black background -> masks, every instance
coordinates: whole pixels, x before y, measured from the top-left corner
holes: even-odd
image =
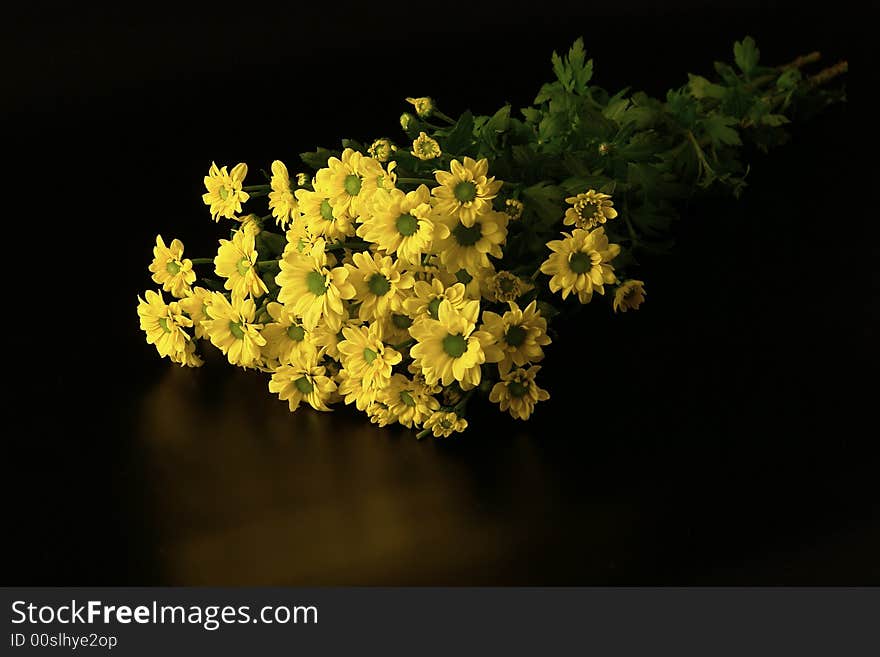
[[[15,368],[7,423],[14,475],[7,480],[12,552],[3,584],[594,584],[863,584],[880,582],[876,440],[876,256],[871,81],[877,55],[868,11],[838,4],[810,9],[768,3],[737,7],[675,2],[662,5],[439,4],[286,5],[155,9],[27,6],[13,10],[2,27],[5,68],[3,123],[7,129],[10,262],[6,350]],[[765,63],[781,63],[810,50],[850,61],[849,102],[793,129],[793,142],[767,156],[756,154],[743,199],[705,199],[686,210],[675,253],[645,273],[649,297],[641,311],[615,317],[598,305],[549,348],[543,374],[553,397],[526,426],[478,408],[471,432],[453,441],[415,441],[413,433],[374,429],[354,413],[287,415],[259,376],[234,373],[214,360],[197,373],[174,370],[145,344],[137,326],[136,296],[152,285],[147,268],[156,233],[183,239],[190,257],[207,255],[220,234],[201,201],[201,181],[210,163],[249,162],[252,173],[279,157],[296,171],[296,153],[348,137],[400,136],[397,121],[407,95],[432,95],[447,112],[491,113],[505,101],[524,107],[550,75],[549,55],[582,35],[596,64],[595,82],[612,90],[628,85],[657,95],[686,81],[686,72],[710,74],[712,60],[732,58],[731,44],[749,33],[757,39]],[[154,450],[151,415],[222,416],[229,394],[250,404],[251,426],[225,432],[192,423],[199,439],[176,451]],[[393,500],[411,499],[376,548],[367,546],[372,516],[351,501],[385,487]],[[291,551],[249,532],[244,519],[258,507],[268,526],[288,521]],[[205,476],[177,489],[173,459],[205,461]],[[210,535],[214,542],[175,562],[176,537]],[[263,458],[225,480],[247,457],[216,445],[259,444]],[[392,467],[392,478],[358,476],[358,459]],[[333,464],[344,463],[355,484],[340,487]],[[208,506],[175,515],[171,510],[196,497]],[[269,492],[241,507],[235,504],[261,485]],[[201,549],[212,570],[168,565],[198,562]],[[289,441],[266,449],[267,434],[288,436]],[[219,557],[235,552],[263,569]],[[340,552],[338,561],[321,560],[323,550]],[[315,509],[307,521],[291,509]],[[211,516],[207,528],[192,519]]]

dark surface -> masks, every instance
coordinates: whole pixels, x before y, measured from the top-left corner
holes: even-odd
[[[866,194],[872,147],[864,136],[868,77],[876,59],[866,14],[842,10],[813,14],[770,6],[721,11],[679,4],[677,9],[529,10],[516,20],[487,9],[431,21],[417,11],[367,16],[341,11],[333,24],[293,11],[290,16],[102,13],[85,7],[54,14],[28,8],[6,22],[4,44],[17,55],[8,75],[4,122],[23,186],[37,182],[27,208],[12,219],[28,274],[15,282],[14,326],[27,340],[7,343],[21,380],[7,424],[12,450],[10,557],[3,584],[880,584],[880,517],[876,476],[876,248],[870,234],[877,206]],[[206,255],[220,233],[201,202],[201,180],[210,163],[249,162],[252,170],[344,136],[396,135],[404,95],[431,94],[451,111],[491,112],[506,100],[523,106],[550,76],[549,55],[583,33],[601,84],[616,89],[626,84],[657,94],[729,56],[731,42],[754,34],[767,62],[782,62],[811,49],[851,60],[850,102],[794,130],[794,142],[767,156],[754,155],[749,188],[741,201],[707,199],[688,208],[675,254],[646,273],[649,299],[639,312],[612,317],[598,304],[548,348],[544,372],[552,397],[526,425],[478,408],[471,432],[452,441],[416,440],[410,431],[377,429],[355,412],[289,414],[259,375],[242,373],[214,358],[200,371],[182,370],[159,359],[137,328],[136,296],[152,284],[146,269],[156,233],[183,239],[190,257]]]

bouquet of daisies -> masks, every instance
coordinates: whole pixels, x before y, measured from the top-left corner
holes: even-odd
[[[139,324],[160,355],[189,368],[201,366],[200,346],[209,343],[221,351],[231,364],[268,374],[268,388],[294,411],[303,406],[326,412],[335,404],[352,404],[381,426],[397,423],[440,438],[465,430],[468,399],[480,393],[516,419],[527,420],[548,394],[539,372],[553,333],[549,323],[601,298],[613,313],[638,309],[647,296],[639,257],[669,249],[677,204],[703,189],[742,191],[748,169],[741,159],[744,138],[764,149],[785,141],[787,123],[844,97],[842,90],[824,87],[847,69],[845,61],[808,76],[801,71],[820,57],[814,52],[779,67],[761,67],[756,43],[748,37],[734,46],[734,64],[715,63],[715,81],[696,74],[661,100],[625,89],[613,94],[591,83],[593,68],[579,39],[565,56],[552,55],[555,80],[542,86],[533,104],[515,115],[507,104],[492,115],[448,117],[427,97],[406,99],[413,107],[399,119],[406,139],[377,138],[368,145],[345,139],[339,151],[322,148],[300,155],[304,172],[275,160],[260,182],[247,185],[248,165],[209,167],[203,199],[214,221],[230,220],[234,225],[212,258],[185,258],[183,243],[157,236],[149,271],[160,290],[148,290],[138,301]]]

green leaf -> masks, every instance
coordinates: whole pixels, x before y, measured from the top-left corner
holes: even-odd
[[[565,193],[563,189],[547,182],[541,182],[523,189],[522,194],[525,200],[525,205],[527,209],[535,214],[543,225],[549,226],[561,220],[564,214],[563,207]]]
[[[735,145],[741,145],[741,141],[737,132],[732,126],[738,125],[738,121],[732,117],[717,113],[710,115],[699,122],[714,146]]]
[[[582,38],[578,38],[571,47],[566,57],[561,57],[554,51],[551,58],[554,72],[564,90],[581,95],[586,95],[588,88],[588,84],[592,77],[593,71],[593,60],[585,60],[585,53]]]
[[[777,88],[782,91],[789,91],[795,89],[803,77],[799,69],[789,69],[780,75],[776,83]]]
[[[541,300],[536,303],[537,309],[540,313],[545,319],[550,320],[554,317],[560,314],[560,311],[554,306],[546,302]]]
[[[301,160],[308,166],[315,170],[317,170],[327,166],[327,162],[331,156],[339,156],[339,153],[319,146],[316,151],[300,153]]]
[[[767,114],[761,117],[761,123],[773,127],[778,127],[785,124],[790,123],[790,121],[785,115],[779,114]]]
[[[688,85],[691,95],[698,99],[709,98],[721,99],[724,95],[725,89],[723,86],[713,83],[704,77],[698,75],[688,74],[689,80]]]
[[[759,60],[760,52],[756,45],[755,40],[750,36],[746,36],[742,42],[737,41],[734,45],[734,55],[736,64],[747,77],[756,70]]]
[[[471,143],[473,139],[474,121],[473,114],[469,111],[465,111],[459,118],[446,137],[442,146],[443,151],[452,154],[458,154],[464,151]]]

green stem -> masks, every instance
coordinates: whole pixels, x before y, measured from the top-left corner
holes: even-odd
[[[255,263],[256,267],[261,268],[267,268],[271,266],[278,266],[279,260],[275,259],[271,260],[267,260],[259,261]]]
[[[211,264],[215,260],[212,258],[192,258],[191,261],[193,265]]]
[[[453,125],[457,122],[450,117],[434,108],[433,115],[439,118],[444,121],[448,122],[449,124]]]
[[[242,186],[242,190],[246,192],[267,191],[267,192],[271,189],[271,185],[253,185],[249,186]]]
[[[400,351],[406,348],[415,344],[417,340],[413,339],[409,339],[401,343],[393,345],[389,345],[395,350]]]
[[[431,433],[431,429],[423,429],[423,430],[418,433],[417,432],[416,438],[420,440],[421,439],[427,436]]]
[[[471,398],[478,388],[474,388],[464,393],[463,397],[453,408],[453,412],[460,415],[466,406],[470,398]]]
[[[424,178],[420,178],[416,177],[414,178],[398,177],[396,182],[403,184],[436,184],[436,180]]]
[[[325,251],[329,251],[338,250],[346,248],[359,249],[367,249],[371,245],[367,242],[359,241],[344,241],[342,242],[338,242],[325,247]]]

